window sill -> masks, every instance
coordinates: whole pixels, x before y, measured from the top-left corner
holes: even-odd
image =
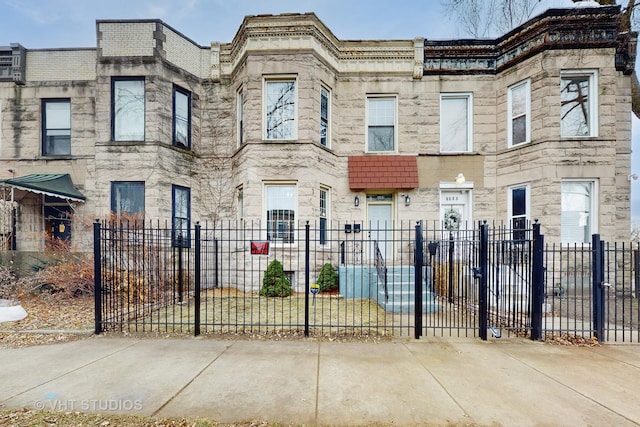
[[[591,135],[579,136],[561,135],[559,140],[580,140],[582,139],[587,140],[591,140],[599,138],[599,135]]]
[[[72,154],[64,155],[50,155],[44,154],[39,157],[39,158],[43,160],[71,160],[79,157],[80,156],[70,155]]]

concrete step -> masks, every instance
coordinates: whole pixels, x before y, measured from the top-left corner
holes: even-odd
[[[411,314],[415,312],[415,303],[413,299],[409,300],[393,300],[390,295],[389,302],[380,305],[388,312],[397,313],[407,313]],[[422,313],[431,313],[436,311],[440,308],[438,304],[433,297],[429,298],[428,297],[423,299],[422,304]]]
[[[385,297],[384,283],[378,283],[378,302],[386,311],[396,313],[414,313],[415,305],[415,267],[410,265],[404,265],[402,266],[392,266],[387,268],[387,289],[388,299]],[[430,277],[431,271],[427,267],[423,267],[423,292],[422,296],[423,302],[423,313],[428,313],[438,310],[438,305],[435,301],[434,294],[426,289],[426,284],[430,282]]]

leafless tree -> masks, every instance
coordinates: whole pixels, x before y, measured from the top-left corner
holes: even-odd
[[[541,10],[541,0],[441,0],[445,15],[460,25],[463,32],[475,38],[494,37],[507,32],[528,19]]]
[[[542,12],[548,4],[543,0],[440,0],[445,16],[459,25],[463,33],[475,38],[494,37],[505,33],[523,23],[536,14]],[[622,5],[621,32],[629,32],[640,25],[640,17],[635,12],[638,0],[595,0],[601,5]],[[640,118],[640,85],[635,70],[632,76],[632,110],[635,116]],[[576,2],[581,0],[572,0]]]

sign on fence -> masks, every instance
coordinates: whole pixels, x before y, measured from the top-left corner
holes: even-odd
[[[251,241],[251,255],[269,255],[269,241]]]

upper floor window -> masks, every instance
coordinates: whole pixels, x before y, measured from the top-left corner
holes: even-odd
[[[568,180],[562,180],[561,187],[561,239],[562,243],[589,243],[591,240],[591,235],[597,232],[597,188],[595,180]]]
[[[396,151],[396,97],[368,97],[367,102],[367,152],[384,151]]]
[[[174,85],[173,96],[173,145],[183,148],[190,149],[191,145],[191,93],[188,91]]]
[[[329,141],[330,121],[329,117],[330,109],[330,91],[322,86],[320,94],[320,144],[326,147],[330,147]]]
[[[69,99],[46,99],[42,101],[42,154],[46,156],[67,155],[71,155],[71,105]]]
[[[186,247],[190,247],[190,230],[191,208],[190,201],[191,191],[189,188],[176,185],[172,185],[172,230],[173,234],[172,239],[172,245],[175,247],[179,246]]]
[[[244,135],[244,107],[245,97],[243,87],[237,93],[236,99],[237,103],[237,141],[238,147],[242,146],[245,142]]]
[[[267,240],[280,241],[286,243],[293,243],[295,240],[295,228],[296,206],[297,202],[296,197],[296,185],[279,185],[265,185],[265,197],[267,228]]]
[[[25,84],[26,72],[26,49],[21,45],[16,43],[12,43],[8,46],[0,46],[0,81],[9,82],[13,82],[19,84]]]
[[[112,80],[112,139],[115,141],[144,141],[145,137],[145,81],[143,77],[137,78],[114,77]]]
[[[470,152],[472,149],[473,122],[472,97],[472,93],[450,93],[450,94],[440,94],[440,151],[444,153],[451,152]]]
[[[519,185],[519,186],[510,187],[508,196],[509,202],[509,213],[512,231],[513,240],[519,241],[523,241],[526,239],[526,235],[528,224],[530,200],[529,199],[529,185]]]
[[[265,122],[266,128],[265,137],[269,140],[291,140],[296,138],[296,83],[295,79],[271,79],[265,81]]]
[[[7,79],[12,78],[13,70],[12,71],[13,63],[13,52],[9,49],[4,50],[0,50],[0,79]]]
[[[586,72],[582,71],[565,71],[561,73],[561,135],[564,137],[582,137],[597,136],[598,130],[598,121],[597,110],[598,106],[597,93],[597,71]]]
[[[526,80],[509,87],[508,92],[507,106],[508,114],[508,146],[512,146],[530,142],[531,138],[531,128],[530,86],[530,81]]]
[[[145,210],[145,183],[136,181],[113,181],[111,184],[111,211],[119,217],[125,214],[132,216],[135,219],[140,219]]]

